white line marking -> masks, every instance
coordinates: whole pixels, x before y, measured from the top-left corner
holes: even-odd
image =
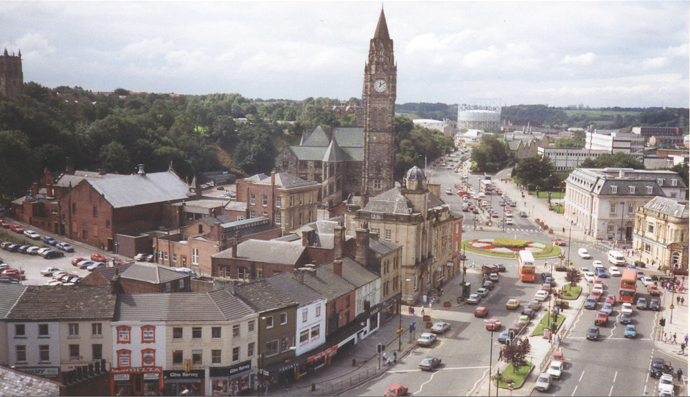
[[[477,387],[479,383],[485,380],[487,375],[488,370],[489,371],[488,367],[487,369],[483,374],[475,383],[473,387],[468,393],[466,396],[470,396]]]
[[[578,381],[579,382],[581,381],[584,375],[585,372],[584,369]]]
[[[433,373],[429,379],[429,380],[420,385],[420,387],[418,391],[412,394],[416,394],[421,392],[424,386],[425,385],[433,380],[433,378],[437,373],[438,372],[434,373]]]
[[[576,385],[572,394],[571,395],[571,396],[575,396],[576,395],[576,391],[578,386]]]
[[[482,369],[486,369],[490,367],[486,366],[480,366],[478,367],[447,367],[439,368],[436,370],[437,372],[443,370],[461,370]],[[411,369],[407,370],[400,370],[388,371],[391,373],[404,373],[417,372],[422,371],[419,369]]]
[[[608,395],[611,396],[613,391],[613,387],[612,385],[610,391]]]
[[[614,375],[613,383],[615,383],[617,376],[617,370]]]

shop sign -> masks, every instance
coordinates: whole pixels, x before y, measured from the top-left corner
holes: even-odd
[[[129,368],[111,368],[110,372],[114,374],[123,374],[144,373],[161,373],[161,367],[131,367]]]
[[[241,372],[249,371],[251,368],[251,361],[246,361],[239,364],[233,366],[227,367],[213,367],[209,368],[210,377],[221,377],[232,376]]]
[[[113,375],[113,380],[116,381],[126,381],[130,379],[130,378],[129,374],[117,374]]]
[[[337,352],[338,346],[336,345],[318,354],[308,358],[307,361],[309,363],[313,361],[316,361],[327,356],[332,357]]]
[[[40,376],[49,377],[57,377],[59,373],[59,367],[19,367],[15,368],[22,371]]]
[[[144,379],[146,380],[151,379],[159,379],[160,375],[159,373],[145,373],[144,375]]]
[[[203,379],[205,370],[194,370],[189,372],[179,371],[164,371],[164,378],[167,379]]]

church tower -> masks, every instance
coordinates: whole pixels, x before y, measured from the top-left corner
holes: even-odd
[[[21,55],[21,50],[18,55],[9,55],[7,49],[5,49],[4,54],[0,58],[0,94],[13,98],[22,93],[23,89],[23,77]]]
[[[363,91],[364,117],[364,147],[362,185],[362,193],[371,197],[386,191],[394,187],[395,144],[394,139],[394,119],[397,81],[397,66],[394,59],[393,42],[390,38],[384,13],[382,8],[374,36],[370,41],[370,48],[367,62],[365,67]]]

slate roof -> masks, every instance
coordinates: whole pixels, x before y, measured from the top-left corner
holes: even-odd
[[[372,282],[380,277],[371,272],[350,257],[346,256],[342,258],[342,278],[343,278],[356,287],[359,288]],[[332,262],[322,266],[324,270],[333,272],[333,263]]]
[[[27,286],[15,284],[6,284],[2,283],[0,286],[0,319],[4,319],[6,316],[15,305],[27,288]],[[1,388],[0,393],[1,395]]]
[[[655,197],[644,206],[644,208],[648,209],[667,215],[675,217],[689,219],[689,208],[687,200],[665,197]]]
[[[104,195],[105,199],[115,208],[122,208],[148,204],[188,199],[189,186],[183,181],[172,171],[153,173],[142,175],[135,174],[116,178],[96,179],[86,179],[85,182],[91,184],[96,191]]]
[[[321,161],[324,156],[326,147],[318,147],[296,146],[288,146],[288,149],[300,160],[306,160]]]
[[[307,305],[320,300],[325,300],[326,298],[316,291],[305,284],[300,283],[290,272],[283,272],[266,279],[264,280],[276,289],[287,295],[301,306]]]
[[[119,294],[115,312],[114,321],[224,321],[240,319],[255,312],[246,303],[226,290],[222,289],[211,292],[196,292],[180,294],[162,293],[130,294]]]
[[[226,204],[224,208],[225,210],[238,211],[243,211],[243,212],[247,210],[247,204],[248,203],[244,202],[231,201]]]
[[[369,246],[370,250],[371,250],[378,254],[384,255],[403,246],[386,240],[378,239],[370,239]]]
[[[243,180],[248,181],[255,183],[260,181],[268,177],[268,175],[261,173],[260,174],[256,174],[252,176],[248,177]]]
[[[344,127],[334,128],[330,137],[319,125],[312,133],[307,132],[303,133],[302,139],[300,145],[290,146],[286,147],[300,160],[325,161],[363,161],[364,133],[363,128],[357,127]]]
[[[346,160],[346,154],[342,150],[334,138],[329,145],[323,158],[323,162],[337,162]]]
[[[522,142],[521,140],[511,140],[507,141],[509,148],[512,151],[518,150],[519,147]]]
[[[361,127],[338,127],[333,129],[333,136],[338,142],[341,148],[364,148],[364,129]]]
[[[34,286],[30,285],[7,316],[7,320],[21,320],[36,321],[57,320],[104,319],[113,318],[115,310],[116,295],[110,293],[110,286],[84,286],[80,285],[70,286]]]
[[[60,396],[60,384],[58,381],[49,379],[17,370],[0,365],[0,396]]]
[[[412,206],[408,199],[402,194],[400,187],[396,186],[381,194],[370,199],[364,209],[365,211],[392,214],[410,214],[411,212]]]
[[[300,146],[317,146],[325,147],[329,145],[330,138],[326,134],[320,125],[315,128],[315,130],[310,133],[304,133]]]
[[[154,284],[163,284],[169,282],[186,278],[187,274],[180,273],[165,267],[153,264],[148,264],[136,263],[120,273],[121,278],[136,280]]]
[[[305,271],[304,278],[304,284],[308,286],[319,293],[329,301],[330,301],[346,294],[357,288],[351,283],[344,278],[333,273],[332,268],[328,269],[323,266],[319,267],[316,267],[314,271]]]
[[[97,268],[96,271],[101,273],[106,280],[111,281],[116,274],[116,273],[121,274],[134,264],[133,263],[129,263],[113,267],[105,267]]]
[[[97,172],[83,171],[75,171],[75,175],[69,174],[63,174],[55,181],[54,185],[59,187],[63,187],[76,186],[80,182],[85,179],[101,179],[117,177],[122,177],[126,175],[118,174],[109,174],[101,175]]]
[[[289,189],[310,186],[316,186],[320,184],[313,181],[307,181],[300,178],[289,173],[285,172],[275,173],[275,185],[284,189]],[[255,183],[257,185],[271,185],[271,177],[267,177],[260,181]]]
[[[445,202],[438,197],[434,194],[430,192],[428,195],[428,208],[434,208],[439,207],[445,205]]]
[[[263,312],[276,310],[299,304],[294,301],[291,297],[264,280],[259,280],[251,283],[237,285],[236,294],[258,312]]]
[[[238,244],[237,259],[246,260],[262,263],[268,263],[288,265],[294,265],[304,252],[306,248],[302,246],[301,242],[290,242],[255,240],[248,240]],[[212,255],[212,258],[232,259],[232,250],[231,248]]]

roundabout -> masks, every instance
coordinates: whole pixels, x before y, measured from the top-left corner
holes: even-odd
[[[520,250],[530,250],[535,258],[547,258],[557,256],[562,252],[560,248],[549,243],[519,239],[501,238],[479,238],[477,239],[466,240],[462,242],[462,247],[467,251],[492,256],[506,258],[516,258]]]

